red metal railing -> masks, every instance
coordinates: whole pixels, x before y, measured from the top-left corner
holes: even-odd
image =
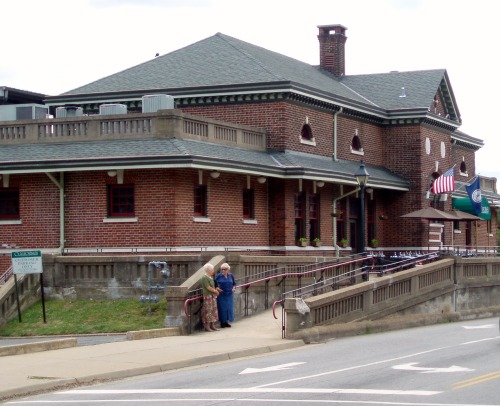
[[[267,282],[274,279],[282,278],[284,279],[290,277],[302,277],[319,272],[324,273],[325,271],[334,269],[339,267],[353,264],[361,262],[367,259],[367,257],[360,257],[351,260],[333,263],[329,262],[328,265],[317,264],[317,263],[301,267],[308,268],[308,269],[301,272],[291,272],[287,271],[267,276],[258,276],[270,272],[268,271],[255,276],[254,279],[245,282],[237,285],[237,288],[248,288],[258,283]],[[184,312],[187,317],[191,317],[191,315],[188,311],[188,305],[197,300],[202,300],[202,295],[197,293],[202,291],[199,289],[191,292],[192,296],[185,300],[184,305]]]

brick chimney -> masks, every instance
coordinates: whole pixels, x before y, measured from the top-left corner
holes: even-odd
[[[345,75],[345,43],[347,38],[345,34],[347,28],[338,24],[333,25],[326,25],[318,26],[319,30],[318,38],[320,46],[320,67],[331,72],[334,76],[339,77]]]

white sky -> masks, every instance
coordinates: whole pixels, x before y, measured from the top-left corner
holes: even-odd
[[[154,58],[156,53],[165,54],[220,32],[314,65],[319,64],[318,25],[341,24],[347,27],[346,60],[346,74],[356,74],[443,68],[447,70],[463,122],[461,131],[485,141],[485,145],[476,155],[476,172],[482,175],[500,178],[500,141],[497,135],[498,129],[489,113],[498,111],[496,102],[500,91],[500,71],[498,18],[500,2],[493,0],[251,0],[1,0],[0,5],[2,35],[0,59],[0,85],[52,95],[59,94]]]

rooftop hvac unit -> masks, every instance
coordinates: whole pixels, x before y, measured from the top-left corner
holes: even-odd
[[[44,119],[48,116],[49,112],[49,108],[47,106],[38,104],[14,104],[10,105],[4,105],[0,106],[0,121],[26,120],[29,119]]]
[[[56,110],[56,118],[77,117],[83,116],[83,109],[82,107],[72,106],[65,106],[63,107],[57,107]]]
[[[103,115],[127,114],[127,106],[123,104],[103,104],[99,106],[99,115]]]
[[[151,113],[159,111],[157,110],[170,109],[174,109],[174,98],[171,96],[163,94],[156,94],[154,95],[146,95],[142,97],[142,113]]]

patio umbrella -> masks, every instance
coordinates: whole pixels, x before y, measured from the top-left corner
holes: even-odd
[[[430,220],[453,221],[457,221],[461,219],[450,212],[445,212],[431,207],[427,207],[401,216],[401,217],[405,218],[424,219],[428,220],[428,242],[430,239]],[[429,242],[428,244],[428,251],[429,249]]]
[[[453,210],[448,213],[450,213],[458,217],[459,217],[459,221],[462,220],[481,220],[483,219],[475,215],[459,210]]]
[[[445,212],[431,207],[427,207],[401,216],[401,217],[406,218],[414,218],[431,220],[454,221],[462,219],[455,215],[450,212]]]

